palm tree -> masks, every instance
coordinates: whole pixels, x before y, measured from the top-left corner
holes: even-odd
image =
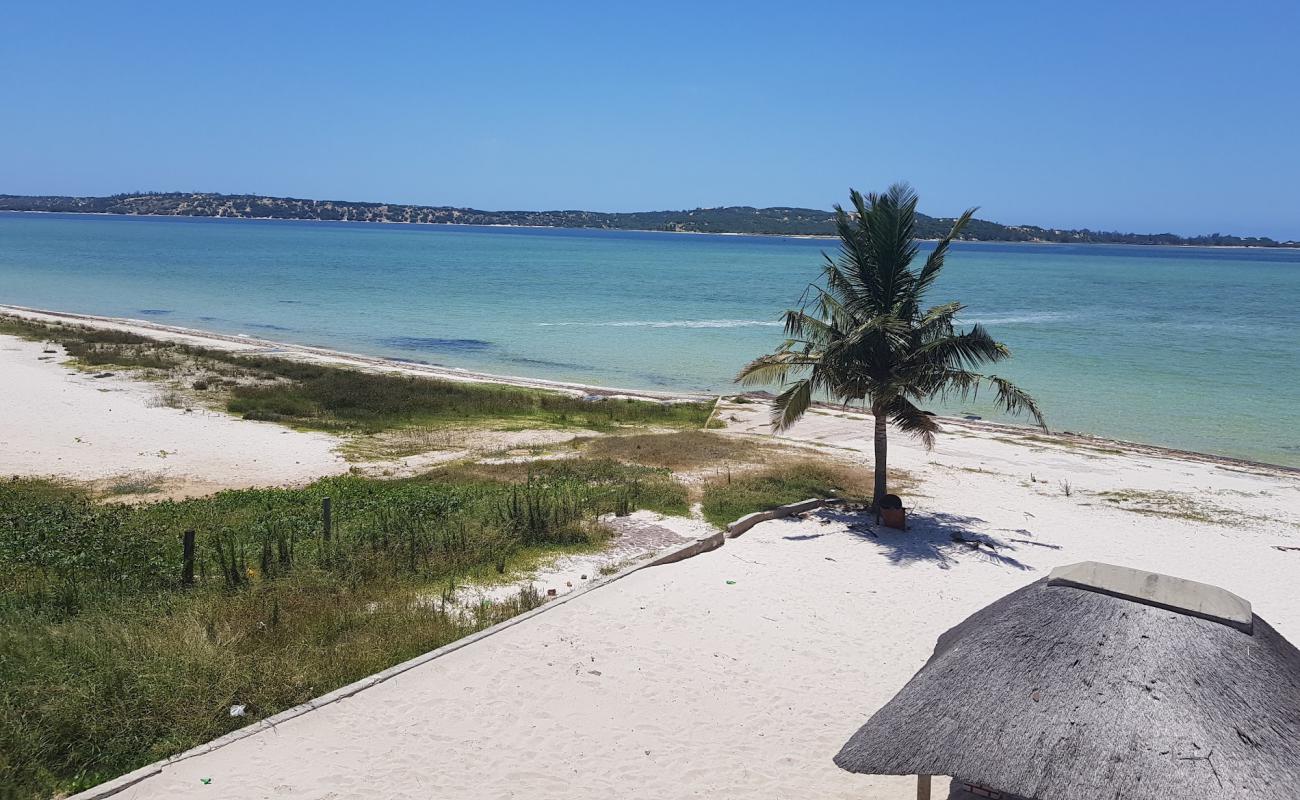
[[[887,495],[887,419],[931,448],[940,426],[918,403],[951,396],[974,397],[982,387],[993,390],[998,405],[1011,413],[1026,412],[1046,431],[1045,421],[1033,398],[1006,379],[973,371],[978,366],[1010,358],[1010,351],[978,324],[958,332],[955,318],[964,306],[953,302],[922,309],[923,298],[941,272],[949,246],[976,212],[973,208],[961,215],[917,271],[911,265],[919,250],[915,237],[917,194],[906,184],[894,184],[882,195],[850,192],[852,213],[836,204],[836,226],[840,242],[839,258],[824,255],[823,284],[809,287],[797,308],[784,311],[786,341],[773,353],[756,358],[741,370],[736,380],[745,385],[778,383],[783,389],[773,404],[772,430],[783,430],[798,420],[819,396],[848,404],[861,402],[874,416],[874,507]]]

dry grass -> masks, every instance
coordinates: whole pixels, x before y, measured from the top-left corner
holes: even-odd
[[[761,444],[755,441],[701,430],[668,433],[610,436],[584,440],[585,454],[594,458],[606,458],[629,463],[669,469],[675,472],[687,471],[730,464],[744,464],[767,463],[782,453],[778,448]]]
[[[705,518],[713,524],[722,527],[747,514],[814,497],[836,497],[854,501],[869,501],[874,489],[874,476],[871,467],[844,464],[831,461],[796,460],[724,480],[715,480],[705,487],[702,504]],[[902,470],[891,470],[889,474],[889,489],[892,493],[911,494],[918,484],[916,477]]]
[[[100,494],[105,497],[116,498],[156,494],[162,492],[166,481],[164,475],[151,475],[140,473],[133,473],[119,476],[109,479]]]
[[[1023,434],[997,435],[990,437],[992,440],[1029,447],[1036,450],[1041,450],[1046,447],[1053,447],[1078,452],[1086,456],[1098,456],[1123,455],[1125,451],[1115,447],[1110,447],[1069,436],[1061,436],[1027,433]]]
[[[370,461],[396,459],[431,452],[463,449],[461,444],[463,432],[453,428],[440,428],[428,426],[413,426],[371,434],[360,434],[350,437],[339,450],[349,461]]]
[[[1243,515],[1231,509],[1200,499],[1193,495],[1167,491],[1151,491],[1123,490],[1096,493],[1098,497],[1118,509],[1144,515],[1224,525],[1231,525],[1243,519]]]

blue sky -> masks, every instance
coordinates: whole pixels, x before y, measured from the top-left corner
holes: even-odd
[[[924,212],[946,216],[979,204],[982,217],[1008,223],[1150,231],[1254,233],[1300,239],[1300,2],[890,3],[606,3],[14,3],[0,17],[0,193],[100,194],[143,189],[202,190],[485,207],[635,210],[740,204],[830,207],[852,186],[868,190],[905,178],[920,190]]]

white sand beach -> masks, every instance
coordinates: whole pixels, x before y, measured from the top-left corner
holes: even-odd
[[[907,780],[849,775],[830,763],[839,746],[924,663],[938,635],[992,600],[1069,562],[1100,560],[1217,584],[1247,598],[1283,635],[1300,642],[1300,599],[1294,591],[1300,556],[1300,472],[1079,437],[1050,437],[996,425],[949,421],[933,452],[895,432],[891,440],[891,466],[907,474],[898,487],[909,507],[910,530],[878,529],[866,518],[831,509],[759,525],[721,548],[675,564],[648,568],[555,604],[531,618],[358,693],[208,752],[171,763],[117,795],[124,798],[316,798],[901,797],[912,791]],[[159,473],[197,493],[217,487],[302,481],[346,469],[332,437],[149,403],[154,387],[120,376],[96,378],[61,367],[40,344],[0,337],[1,473],[104,479],[132,472]],[[785,437],[869,470],[872,429],[861,414],[825,409],[812,412]],[[765,403],[730,403],[718,408],[731,436],[767,436]]]
[[[46,353],[44,344],[0,336],[0,409],[0,476],[49,476],[107,484],[139,482],[170,496],[194,496],[236,486],[301,484],[322,476],[347,471],[348,463],[334,451],[339,442],[333,436],[295,431],[275,424],[250,422],[199,408],[170,408],[157,402],[162,388],[120,374],[103,377],[61,366],[62,352]]]
[[[927,658],[937,636],[981,606],[1062,564],[1089,559],[1111,561],[1219,583],[1253,601],[1256,611],[1292,639],[1300,638],[1300,601],[1291,590],[1300,554],[1272,547],[1300,544],[1300,491],[1294,482],[1231,476],[1256,495],[1255,511],[1286,515],[1290,522],[1239,529],[1153,518],[1008,486],[1003,476],[950,471],[931,486],[952,499],[948,512],[919,515],[908,533],[855,530],[834,512],[762,524],[722,548],[675,565],[645,569],[378,686],[202,756],[180,762],[124,792],[123,797],[298,797],[593,798],[780,797],[893,798],[909,796],[907,780],[854,776],[836,769],[830,758],[858,725],[889,698]],[[951,531],[979,532],[1005,543],[995,556],[950,542]],[[1177,464],[1147,464],[1147,473],[1193,480],[1216,476]]]
[[[563,442],[590,431],[461,431],[448,433],[437,451],[377,461],[342,456],[345,439],[325,433],[296,431],[276,424],[243,421],[193,404],[188,408],[170,408],[161,401],[166,387],[143,382],[128,372],[106,375],[59,366],[67,357],[60,347],[0,335],[0,399],[6,412],[0,419],[0,475],[45,476],[96,482],[103,488],[133,484],[148,486],[152,498],[198,496],[229,488],[295,485],[353,469],[389,477],[406,476],[473,453],[489,453]],[[570,393],[656,400],[700,399],[479,373],[133,320],[30,309],[0,305],[0,314],[33,321],[79,325],[130,333],[182,344],[356,369],[459,381],[495,383]]]
[[[930,453],[896,436],[894,458],[919,483],[909,496],[911,530],[874,529],[867,520],[831,510],[761,524],[722,548],[676,564],[645,569],[348,698],[207,753],[175,763],[123,792],[122,797],[486,798],[751,797],[890,798],[913,791],[907,779],[850,776],[830,763],[839,746],[923,664],[938,635],[987,603],[1065,563],[1096,559],[1214,583],[1242,595],[1284,635],[1300,641],[1300,600],[1292,589],[1300,564],[1300,547],[1300,477],[1293,472],[1216,461],[1019,440],[998,430],[956,425]],[[860,417],[818,411],[790,434],[859,457],[870,433]],[[737,430],[761,428],[761,406],[728,406]],[[992,544],[977,548],[952,540],[954,534]]]

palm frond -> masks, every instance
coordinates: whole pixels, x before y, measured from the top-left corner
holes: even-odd
[[[917,363],[924,363],[956,368],[973,367],[986,363],[995,363],[1010,357],[1010,351],[1006,346],[995,340],[981,325],[977,324],[963,333],[941,336],[923,344],[914,350],[911,358]]]
[[[887,413],[898,428],[904,432],[919,438],[927,450],[932,449],[934,444],[935,436],[941,429],[936,419],[915,405],[905,398],[900,396],[893,399],[887,406]]]
[[[933,398],[945,401],[955,398],[963,401],[977,399],[980,387],[985,383],[986,376],[969,370],[939,366],[935,366],[921,372],[910,380],[906,394],[915,398]]]
[[[976,208],[963,213],[917,271],[911,267],[920,249],[915,237],[918,199],[907,184],[895,184],[879,195],[850,190],[848,206],[835,205],[835,227],[839,240],[839,254],[824,253],[821,281],[806,288],[796,306],[782,315],[786,339],[774,352],[756,359],[741,369],[735,380],[746,385],[779,385],[782,389],[774,405],[772,424],[778,430],[788,427],[810,407],[815,397],[847,402],[863,401],[877,408],[886,408],[899,426],[931,443],[939,425],[919,408],[919,404],[932,399],[977,397],[983,386],[992,389],[1000,406],[1011,413],[1029,413],[1041,427],[1044,419],[1033,398],[1009,381],[974,371],[979,365],[1005,360],[1011,353],[980,324],[960,331],[957,317],[964,307],[955,301],[923,309],[923,300],[942,270],[950,246],[973,217]]]
[[[928,257],[916,280],[916,290],[918,295],[922,295],[929,290],[943,268],[946,255],[953,240],[958,237],[977,211],[979,207],[972,207],[964,212],[955,221],[948,234],[939,241]]]
[[[748,363],[738,373],[734,381],[746,386],[780,384],[784,384],[791,373],[812,367],[819,363],[819,359],[814,355],[792,352],[777,352],[759,357]]]
[[[965,307],[962,303],[955,301],[929,307],[921,316],[918,325],[923,325],[932,324],[937,321],[946,321],[950,323],[955,322],[955,318]]]
[[[915,234],[915,211],[918,199],[914,191],[905,183],[893,184],[883,195],[870,195],[870,205],[862,212],[861,225],[870,253],[873,282],[876,286],[874,300],[880,310],[895,310],[907,296],[912,275],[908,269],[918,250]]]
[[[1044,416],[1033,397],[1008,380],[994,375],[986,375],[962,369],[936,369],[926,380],[916,382],[914,391],[909,393],[917,397],[936,397],[942,399],[956,397],[962,400],[978,399],[980,387],[990,386],[995,393],[995,404],[1010,414],[1027,413],[1032,417],[1036,425],[1047,432],[1047,427]]]
[[[1048,428],[1043,415],[1035,400],[1027,393],[1008,380],[995,376],[988,376],[987,381],[993,385],[997,393],[997,401],[1000,406],[1009,413],[1016,414],[1023,412],[1028,413],[1034,420],[1038,427],[1047,432]]]
[[[810,378],[797,381],[779,395],[774,401],[771,422],[772,429],[777,432],[785,430],[794,424],[811,406],[812,402],[814,381]]]

